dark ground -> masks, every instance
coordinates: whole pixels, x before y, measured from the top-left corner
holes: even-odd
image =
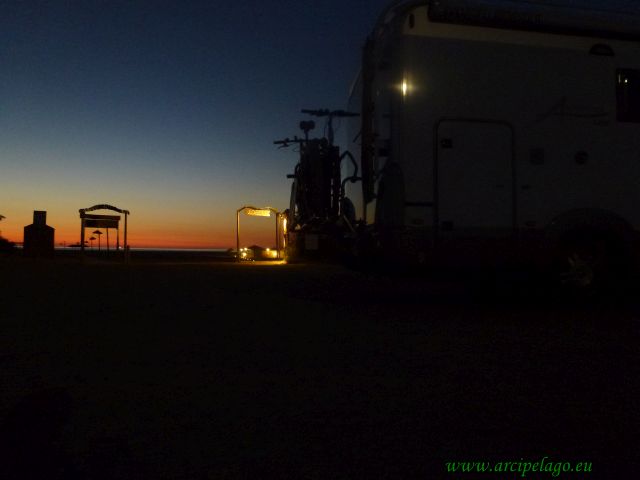
[[[471,280],[458,277],[441,280],[358,273],[337,266],[255,265],[200,261],[146,260],[128,266],[91,260],[84,265],[72,258],[41,262],[0,257],[0,429],[0,479],[82,479],[355,478],[519,478],[515,474],[447,475],[444,462],[485,460],[524,461],[593,461],[592,475],[561,474],[559,478],[638,478],[640,444],[639,377],[640,303],[632,296],[624,301],[557,302],[510,277],[487,273]],[[555,478],[548,474],[530,474],[526,478]]]

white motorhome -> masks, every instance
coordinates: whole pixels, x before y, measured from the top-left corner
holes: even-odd
[[[365,46],[363,68],[352,90],[350,110],[362,112],[350,130],[350,150],[358,155],[362,184],[347,183],[346,195],[355,204],[355,219],[366,225],[372,243],[385,252],[417,262],[467,265],[531,259],[556,262],[562,276],[583,286],[593,283],[601,272],[631,264],[637,251],[640,221],[640,16],[572,8],[532,6],[531,2],[472,0],[426,0],[397,2],[384,13]],[[344,162],[343,179],[353,174],[353,167]]]

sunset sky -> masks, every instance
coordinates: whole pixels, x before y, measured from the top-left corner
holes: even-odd
[[[387,0],[169,1],[13,1],[0,3],[0,213],[7,218],[0,223],[2,236],[21,243],[23,227],[31,222],[33,210],[47,210],[48,224],[56,228],[56,244],[79,242],[78,209],[105,203],[130,210],[130,243],[133,247],[154,246],[191,247],[229,247],[235,244],[235,210],[243,205],[271,206],[281,210],[288,206],[290,183],[286,178],[298,160],[294,152],[275,149],[272,140],[297,134],[301,108],[345,108],[350,83],[358,72],[362,43]],[[272,222],[264,221],[264,227],[248,222],[251,243],[269,243]],[[590,2],[565,0],[569,4]]]
[[[1,2],[0,11],[0,213],[7,218],[0,223],[2,236],[21,243],[23,227],[32,221],[33,210],[47,210],[48,224],[56,228],[56,243],[79,241],[78,209],[105,203],[130,210],[130,242],[132,246],[228,247],[235,245],[235,210],[244,204],[287,208],[290,186],[285,174],[291,173],[297,159],[295,153],[276,149],[271,141],[296,134],[300,108],[345,108],[350,83],[358,71],[361,45],[386,0],[260,1],[225,2],[211,1],[53,1]],[[255,242],[268,242],[272,235],[271,222],[248,222],[254,226]]]

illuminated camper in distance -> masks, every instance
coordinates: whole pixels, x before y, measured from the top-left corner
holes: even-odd
[[[400,254],[409,262],[452,265],[496,264],[534,259],[556,267],[559,278],[578,286],[588,286],[635,262],[640,221],[640,70],[640,17],[592,10],[537,6],[510,1],[451,0],[395,2],[381,17],[365,46],[362,72],[353,86],[349,110],[361,111],[361,117],[351,121],[349,150],[356,152],[363,183],[346,185],[348,198],[356,205],[357,219],[366,226],[367,238],[362,244],[395,257]],[[352,174],[350,163],[343,163],[343,178]]]

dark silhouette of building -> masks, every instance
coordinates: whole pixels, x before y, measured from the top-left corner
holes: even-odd
[[[54,253],[54,235],[55,229],[46,224],[46,211],[34,211],[34,217],[33,224],[24,227],[23,251],[25,256],[34,257],[52,257]]]

